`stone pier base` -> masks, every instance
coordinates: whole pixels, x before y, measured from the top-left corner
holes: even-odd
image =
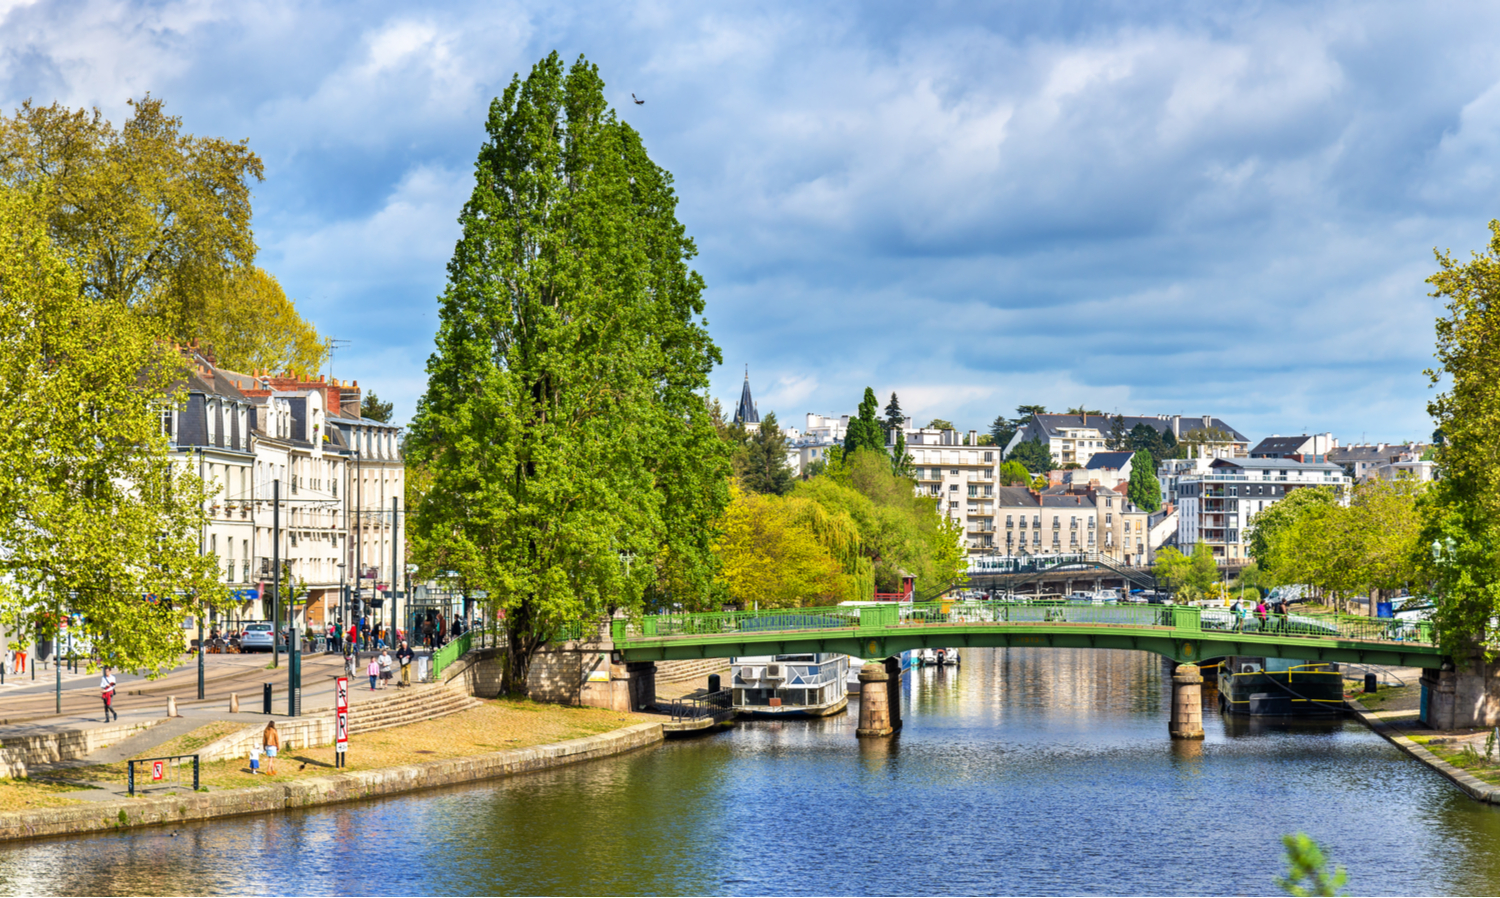
[[[856,731],[858,738],[889,737],[894,731],[891,723],[889,677],[884,664],[880,662],[868,662],[861,668],[858,678],[861,685],[859,717],[859,725]]]
[[[651,662],[622,662],[613,660],[613,647],[608,620],[603,620],[596,635],[577,640],[549,644],[532,656],[527,677],[527,696],[535,701],[598,707],[624,712],[644,710],[655,700],[655,664]]]
[[[1184,664],[1177,667],[1172,677],[1172,695],[1170,709],[1169,731],[1171,738],[1179,740],[1200,740],[1204,738],[1202,722],[1202,677],[1198,666],[1190,664]]]
[[[1420,680],[1422,692],[1421,706],[1423,723],[1433,729],[1446,730],[1500,725],[1500,661],[1489,663],[1477,659],[1456,669],[1424,670]]]

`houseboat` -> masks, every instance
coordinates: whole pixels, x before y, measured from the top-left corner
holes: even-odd
[[[958,666],[960,662],[959,650],[956,648],[949,647],[936,649],[936,660],[935,662],[937,666]]]
[[[732,702],[741,717],[785,718],[790,717],[821,717],[838,713],[847,707],[847,682],[850,671],[850,657],[842,654],[818,653],[732,658]]]
[[[1231,656],[1224,659],[1218,678],[1219,705],[1229,714],[1263,717],[1327,717],[1341,712],[1343,708],[1343,676],[1337,663],[1243,656]]]

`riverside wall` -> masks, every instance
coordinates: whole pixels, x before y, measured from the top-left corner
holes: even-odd
[[[0,841],[123,830],[138,827],[172,825],[193,821],[304,808],[405,793],[539,771],[630,752],[656,745],[664,740],[660,723],[645,723],[607,733],[546,745],[396,767],[309,778],[254,788],[123,799],[4,814],[0,814]]]

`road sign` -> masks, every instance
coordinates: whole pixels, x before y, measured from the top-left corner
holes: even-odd
[[[340,710],[336,716],[336,753],[343,753],[347,751],[348,737],[348,714],[347,710]]]
[[[337,678],[336,693],[336,710],[342,712],[347,712],[349,706],[348,702],[349,694],[349,680],[346,676]]]
[[[152,762],[152,781],[160,781],[164,779],[164,761],[157,760]]]

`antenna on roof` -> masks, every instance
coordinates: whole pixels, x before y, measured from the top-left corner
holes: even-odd
[[[329,337],[325,338],[324,342],[328,355],[328,377],[331,381],[333,377],[333,362],[336,349],[345,346],[350,345],[351,341],[343,339]]]

